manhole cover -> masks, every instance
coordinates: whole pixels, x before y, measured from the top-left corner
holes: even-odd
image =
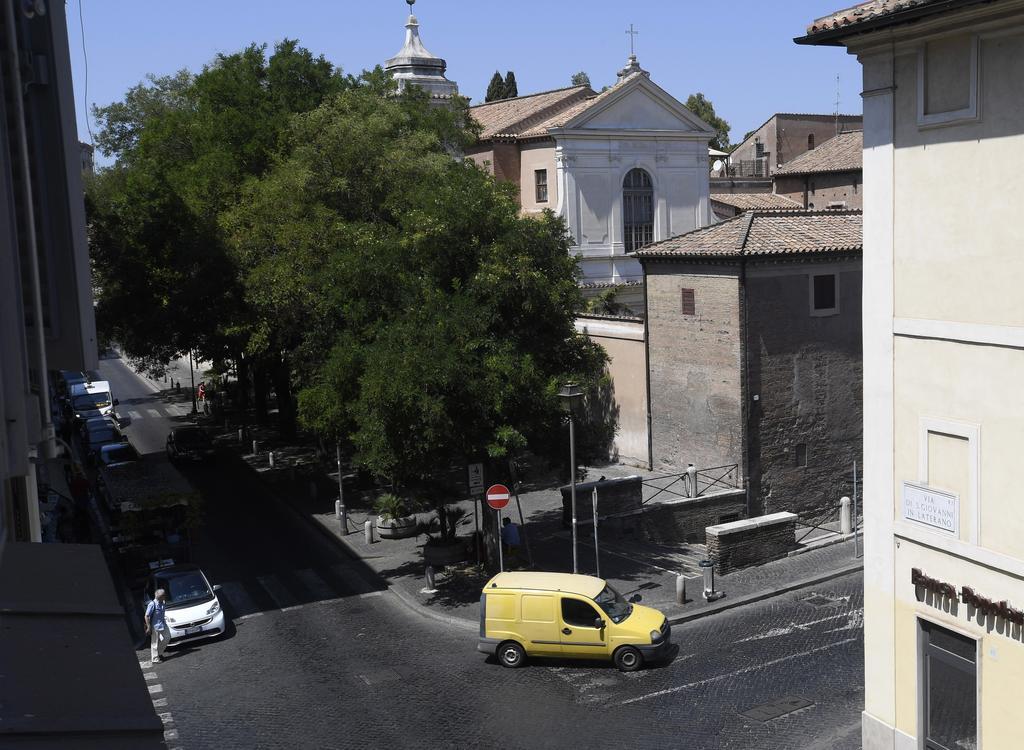
[[[827,596],[816,593],[802,599],[803,602],[815,608],[820,608],[840,603],[842,601]]]
[[[765,722],[813,705],[813,702],[797,697],[785,697],[772,702],[757,706],[742,712],[740,715],[750,719]]]
[[[401,676],[395,669],[385,668],[365,673],[359,674],[359,678],[369,686],[373,686],[402,679]]]

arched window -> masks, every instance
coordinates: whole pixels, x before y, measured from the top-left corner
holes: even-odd
[[[807,138],[807,150],[813,150],[815,147],[815,137],[813,133],[810,133]]]
[[[631,252],[653,242],[654,215],[653,200],[653,187],[649,174],[642,169],[634,168],[626,174],[623,184],[623,219],[625,252]]]

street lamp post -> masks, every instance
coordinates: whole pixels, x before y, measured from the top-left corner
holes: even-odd
[[[571,475],[571,507],[572,531],[573,574],[578,573],[577,522],[576,499],[576,465],[573,408],[574,402],[583,395],[582,391],[576,383],[568,382],[561,386],[559,393],[569,418]]]

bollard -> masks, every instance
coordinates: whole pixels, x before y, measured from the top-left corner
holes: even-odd
[[[688,480],[687,485],[688,489],[687,493],[689,497],[694,498],[698,496],[697,481],[697,471],[693,463],[688,463],[686,473]]]
[[[843,536],[849,536],[852,532],[851,509],[851,499],[845,496],[840,499],[840,523],[841,527],[840,531]]]
[[[427,563],[425,570],[426,590],[430,592],[436,591],[435,584],[435,572],[433,566]]]
[[[252,443],[252,453],[253,455],[257,455],[259,451],[259,444],[257,440],[253,440]]]
[[[245,440],[244,435],[244,430],[243,428],[239,428],[238,433],[238,443],[243,444]]]
[[[374,543],[373,520],[366,520],[364,524],[364,535],[365,543],[369,545]]]
[[[342,501],[340,499],[335,501],[335,510],[336,516],[339,521],[341,535],[347,535],[348,531],[347,516],[347,510]]]
[[[721,592],[714,591],[714,563],[710,560],[706,559],[700,561],[699,566],[702,570],[704,582],[703,587],[703,596],[707,602],[715,601],[725,595]]]
[[[269,468],[273,469],[275,466],[275,462],[274,451],[269,451],[268,456]]]
[[[686,578],[684,575],[680,574],[676,576],[676,604],[685,604],[686,600],[685,582]]]

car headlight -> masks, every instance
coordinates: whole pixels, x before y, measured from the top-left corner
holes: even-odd
[[[663,634],[658,630],[651,630],[650,635],[652,644],[660,643],[663,639]]]
[[[219,601],[215,600],[211,607],[206,611],[207,616],[214,615],[220,611],[220,605]]]

